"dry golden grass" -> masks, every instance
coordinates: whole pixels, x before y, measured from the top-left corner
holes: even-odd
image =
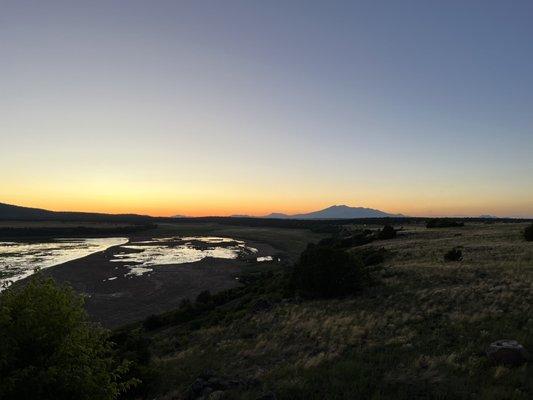
[[[349,393],[357,388],[364,397],[389,398],[395,393],[397,398],[506,398],[527,399],[532,394],[529,377],[533,376],[528,366],[515,369],[489,365],[482,351],[490,342],[506,337],[517,339],[533,351],[533,243],[525,242],[521,236],[524,224],[479,224],[456,228],[430,230],[420,226],[406,227],[398,239],[373,243],[368,246],[383,246],[394,255],[383,266],[381,283],[355,298],[340,300],[280,303],[269,311],[246,315],[227,324],[197,330],[188,334],[184,345],[172,352],[160,351],[159,365],[180,376],[188,376],[201,368],[208,367],[233,375],[257,378],[276,391],[281,398],[350,398]],[[443,253],[455,246],[463,247],[464,261],[444,263]],[[334,383],[337,376],[353,376],[353,382]],[[180,334],[172,329],[159,334],[161,338]],[[251,394],[244,392],[235,396],[245,398]],[[512,396],[504,397],[510,391],[514,391]]]

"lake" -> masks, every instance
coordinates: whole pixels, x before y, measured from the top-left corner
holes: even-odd
[[[114,237],[116,238],[86,238],[64,239],[57,239],[44,242],[30,242],[26,243],[18,242],[0,242],[0,291],[13,282],[27,277],[34,273],[36,268],[44,269],[70,261],[87,256],[94,253],[106,250],[110,247],[127,243],[129,238]]]
[[[172,237],[154,238],[147,240],[130,242],[128,238],[117,237],[109,238],[73,238],[57,239],[44,242],[0,242],[0,290],[13,282],[27,277],[34,273],[37,268],[44,269],[100,252],[114,246],[119,246],[110,261],[114,263],[120,263],[127,268],[126,276],[140,276],[151,273],[155,267],[173,264],[195,263],[206,258],[229,259],[241,259],[258,262],[272,261],[272,256],[265,256],[257,257],[258,249],[248,246],[244,241],[226,237],[204,236],[191,236],[181,237]],[[115,280],[115,275],[107,280]]]
[[[209,257],[221,259],[235,259],[239,258],[257,261],[263,261],[263,257],[256,257],[257,249],[246,245],[244,241],[225,237],[193,236],[191,237],[178,237],[156,238],[146,241],[136,242],[120,246],[124,251],[117,253],[111,261],[123,263],[131,270],[125,275],[142,275],[153,271],[153,266],[161,266],[169,264],[180,264],[197,262]]]

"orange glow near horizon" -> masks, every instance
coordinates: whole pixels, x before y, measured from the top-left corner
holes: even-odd
[[[529,201],[533,194],[531,187],[502,182],[498,185],[474,185],[466,179],[460,183],[435,182],[419,178],[415,181],[391,181],[382,177],[372,180],[356,174],[344,176],[340,174],[329,177],[306,174],[295,177],[289,175],[284,177],[261,175],[240,176],[231,170],[216,176],[212,173],[197,173],[192,169],[185,174],[172,176],[162,168],[145,175],[142,169],[130,171],[109,168],[101,172],[88,169],[76,171],[58,170],[52,175],[39,176],[37,170],[22,171],[4,179],[0,188],[0,202],[17,205],[60,211],[96,212],[113,214],[130,213],[158,216],[184,215],[193,217],[206,216],[226,216],[236,214],[256,216],[262,216],[275,212],[294,214],[316,211],[334,205],[344,204],[349,206],[373,208],[390,213],[414,216],[476,216],[483,215],[533,217],[533,204]]]
[[[262,216],[275,212],[290,214],[306,213],[319,210],[337,204],[344,204],[354,207],[368,207],[395,214],[402,214],[415,217],[432,216],[477,216],[485,214],[500,216],[518,216],[513,214],[513,207],[500,207],[493,205],[481,209],[479,205],[463,203],[449,204],[438,203],[414,204],[408,201],[397,201],[394,205],[383,200],[374,202],[316,201],[305,200],[277,201],[272,200],[249,202],[234,202],[223,199],[217,201],[213,199],[207,200],[158,201],[143,202],[139,200],[125,201],[110,199],[89,199],[85,201],[77,199],[42,199],[35,201],[26,201],[20,198],[13,197],[7,199],[3,198],[0,202],[27,207],[40,208],[55,211],[73,211],[118,214],[139,214],[160,217],[168,217],[176,215],[182,215],[192,217],[241,215]],[[519,215],[525,217],[529,215]]]

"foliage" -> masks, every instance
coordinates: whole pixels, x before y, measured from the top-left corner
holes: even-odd
[[[133,381],[124,382],[121,377],[127,370],[127,363],[118,363],[114,356],[105,331],[89,323],[82,305],[82,301],[70,288],[57,286],[51,279],[47,280],[37,277],[24,287],[7,289],[0,297],[0,377],[0,398],[5,400],[14,399],[52,399],[57,400],[68,399],[107,400],[117,398],[120,392],[135,382]]]
[[[426,223],[426,228],[439,228],[458,227],[462,227],[465,225],[464,222],[448,218],[435,218],[428,220]]]
[[[359,290],[370,281],[369,271],[364,266],[363,262],[344,251],[330,247],[310,244],[302,254],[299,261],[294,268],[291,281],[297,293],[306,298],[329,298],[340,297],[353,294]]]
[[[456,247],[452,249],[445,253],[444,258],[445,261],[450,262],[461,261],[463,257],[462,251],[461,249]]]
[[[138,384],[131,386],[120,395],[120,399],[137,399],[146,398],[149,390],[153,389],[154,385],[157,381],[157,372],[151,364],[152,359],[150,347],[153,345],[152,340],[147,336],[143,334],[142,329],[138,328],[131,329],[130,327],[125,327],[115,331],[109,339],[116,344],[116,351],[120,358],[128,360],[130,364],[129,369],[125,378],[127,379],[138,380]]]
[[[524,236],[527,241],[533,241],[533,224],[531,224],[531,225],[525,228],[524,232]]]
[[[343,234],[334,235],[330,237],[322,239],[318,244],[321,246],[325,246],[333,248],[342,249],[364,245],[370,243],[376,239],[371,230],[367,229]]]
[[[395,238],[397,235],[397,231],[390,225],[385,225],[382,230],[378,233],[378,239],[383,240],[387,240]]]
[[[209,304],[212,299],[211,293],[207,290],[204,291],[203,291],[197,296],[196,301],[197,303],[208,304]]]
[[[143,326],[146,331],[150,331],[155,330],[163,326],[164,325],[164,321],[161,315],[149,315],[143,322]]]
[[[359,258],[362,262],[365,267],[374,266],[383,263],[390,254],[385,248],[365,247],[366,248],[355,249],[351,254]]]

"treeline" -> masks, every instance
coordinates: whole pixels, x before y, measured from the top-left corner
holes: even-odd
[[[459,224],[472,223],[493,223],[497,222],[506,223],[518,223],[532,221],[527,219],[501,218],[438,218],[416,217],[394,217],[372,218],[341,219],[319,220],[306,220],[244,217],[203,217],[187,218],[157,218],[158,221],[165,222],[196,223],[200,222],[239,226],[283,228],[292,229],[308,229],[320,233],[336,233],[345,225],[366,225],[376,227],[386,225],[426,224],[433,225],[438,220],[437,224],[446,224],[446,221],[452,221]]]
[[[0,227],[0,238],[5,239],[34,238],[53,237],[67,236],[70,237],[104,236],[115,235],[126,235],[157,228],[157,225],[153,223],[144,223],[142,224],[134,224],[130,225],[105,227],[99,226],[94,227],[86,226],[44,227]]]

